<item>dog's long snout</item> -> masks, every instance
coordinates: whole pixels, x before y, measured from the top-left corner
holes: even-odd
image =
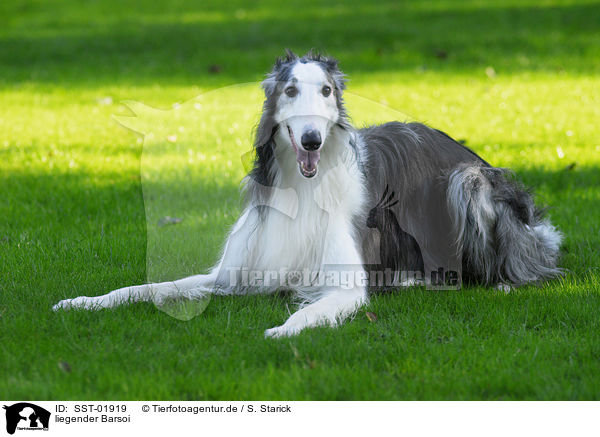
[[[322,141],[321,136],[319,131],[315,129],[307,131],[302,135],[301,139],[301,143],[304,149],[308,151],[313,151],[318,149],[321,145]]]

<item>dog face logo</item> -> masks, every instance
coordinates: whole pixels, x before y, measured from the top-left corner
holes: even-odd
[[[9,434],[14,434],[17,429],[22,430],[48,430],[50,417],[51,413],[45,409],[34,404],[28,403],[19,403],[9,406],[2,406],[6,411],[6,429]]]

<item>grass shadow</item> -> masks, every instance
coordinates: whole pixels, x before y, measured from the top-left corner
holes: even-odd
[[[314,47],[326,50],[340,59],[345,70],[352,74],[391,71],[411,71],[428,69],[453,73],[491,66],[504,72],[539,70],[592,74],[599,72],[600,49],[597,43],[599,35],[600,9],[596,3],[576,3],[539,6],[534,2],[516,4],[508,1],[496,4],[464,3],[445,3],[423,4],[417,1],[364,3],[337,2],[333,4],[318,2],[281,8],[277,2],[249,6],[240,4],[204,3],[200,6],[184,2],[174,7],[126,3],[116,8],[88,4],[75,7],[60,2],[53,8],[15,3],[4,7],[9,26],[0,35],[0,62],[3,66],[2,82],[5,86],[22,82],[33,82],[64,86],[90,86],[124,84],[145,85],[159,82],[165,84],[205,84],[209,86],[259,79],[285,46],[301,51]]]

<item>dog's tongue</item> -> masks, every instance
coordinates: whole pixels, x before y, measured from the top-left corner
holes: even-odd
[[[297,151],[297,160],[300,165],[308,172],[313,172],[316,168],[320,158],[320,150],[314,151],[308,151],[298,148]]]

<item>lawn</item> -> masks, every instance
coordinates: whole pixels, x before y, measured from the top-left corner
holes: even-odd
[[[600,3],[592,1],[526,0],[477,1],[287,2],[284,10],[277,1],[169,1],[8,1],[0,5],[0,399],[119,399],[330,399],[600,399]],[[459,138],[494,165],[512,167],[521,180],[532,187],[565,237],[561,266],[568,271],[562,280],[505,293],[484,288],[434,292],[418,289],[373,296],[370,305],[338,329],[315,328],[290,339],[264,340],[263,330],[283,323],[293,304],[288,296],[213,298],[205,312],[189,321],[174,319],[149,303],[97,312],[52,312],[49,307],[62,298],[97,294],[162,275],[180,275],[202,271],[215,262],[224,236],[239,211],[238,185],[244,173],[243,156],[251,147],[251,129],[260,114],[259,80],[286,46],[300,53],[314,46],[337,57],[349,78],[349,107],[356,124],[390,118],[420,120]],[[123,102],[132,100],[163,111],[171,147],[152,156],[150,140],[116,122],[141,107]],[[142,133],[150,120],[140,116],[121,120]],[[184,219],[180,224],[152,228],[162,214]],[[151,207],[171,193],[170,205],[155,215]],[[156,267],[166,252],[175,262]],[[365,316],[365,310],[377,314],[375,323]],[[219,97],[204,105],[197,103],[208,96]],[[193,205],[186,212],[173,205]],[[175,238],[186,233],[192,240]]]

